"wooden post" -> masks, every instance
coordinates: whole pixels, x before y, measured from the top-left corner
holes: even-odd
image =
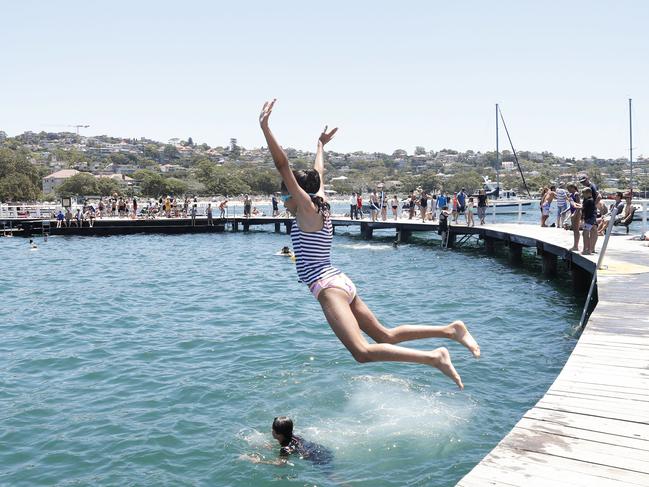
[[[281,223],[277,221],[277,222],[274,223],[274,229],[275,233],[280,233],[281,231]]]
[[[364,239],[369,240],[371,239],[373,234],[373,230],[369,225],[368,223],[361,223],[361,233]]]
[[[571,274],[573,290],[579,294],[585,294],[588,292],[589,286],[591,282],[592,276],[589,272],[571,262]]]
[[[496,251],[495,246],[495,239],[488,237],[484,237],[484,240],[485,250],[488,255],[494,255]]]
[[[544,275],[548,277],[552,277],[556,276],[557,272],[557,256],[548,252],[542,252],[541,257],[542,255],[542,270]]]
[[[454,246],[456,241],[457,234],[451,231],[451,230],[449,225],[449,230],[447,231],[446,248],[450,249],[455,247]]]
[[[243,222],[243,231],[245,232],[249,231],[249,223],[247,222]]]
[[[232,231],[234,232],[238,232],[238,222],[235,220],[233,220],[232,223]]]
[[[291,233],[292,225],[292,220],[290,220],[285,223],[286,233],[286,234],[290,234]]]
[[[509,241],[509,263],[512,265],[520,265],[522,262],[522,251],[523,245]]]
[[[397,230],[397,242],[400,243],[404,243],[409,241],[411,236],[412,232],[408,230],[398,229]]]

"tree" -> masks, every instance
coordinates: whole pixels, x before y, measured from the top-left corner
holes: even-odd
[[[140,182],[140,188],[143,195],[151,197],[157,197],[166,193],[166,187],[164,179],[161,174],[148,170],[138,170],[133,175],[134,179]]]
[[[189,137],[187,141],[187,146],[192,147],[194,146],[194,143],[192,137]]]
[[[146,144],[143,150],[144,154],[145,157],[153,160],[158,161],[160,160],[160,152],[158,148],[159,147],[154,144]]]
[[[463,187],[468,193],[472,193],[482,188],[482,177],[475,171],[467,171],[465,172],[453,174],[444,184],[444,189],[448,191],[455,192],[460,191]]]
[[[28,152],[21,150],[15,150],[6,147],[0,148],[0,201],[29,201],[38,199],[41,195],[41,183],[42,173],[28,159]]]
[[[419,179],[418,183],[424,190],[428,191],[432,191],[439,188],[439,180],[434,171],[427,171],[420,175],[418,179]]]
[[[122,195],[122,189],[118,182],[111,178],[107,177],[97,178],[96,184],[97,186],[97,194],[100,196],[109,196],[115,193]]]
[[[417,155],[426,155],[426,149],[422,146],[416,146],[415,149],[414,154]]]
[[[166,144],[164,147],[163,152],[164,159],[167,161],[171,161],[176,160],[180,158],[180,154],[176,146],[170,144]]]
[[[178,195],[182,195],[186,193],[188,186],[186,182],[182,180],[175,178],[167,178],[163,180],[165,191],[165,193],[169,194]]]
[[[56,188],[56,193],[60,196],[64,197],[75,196],[79,196],[98,195],[98,190],[97,179],[92,174],[83,172],[66,179],[61,185]]]
[[[30,178],[26,174],[18,173],[13,173],[6,177],[0,178],[0,201],[32,201],[39,198],[41,193],[32,182]]]

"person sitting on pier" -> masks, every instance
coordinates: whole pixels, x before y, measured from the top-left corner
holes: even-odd
[[[405,341],[435,337],[453,339],[468,348],[476,358],[480,356],[480,349],[462,321],[456,321],[446,326],[427,326],[403,325],[390,329],[382,325],[360,297],[352,280],[331,264],[331,251],[333,236],[333,229],[330,217],[330,206],[324,199],[323,177],[324,169],[324,147],[336,133],[336,128],[327,133],[327,126],[318,139],[314,167],[310,170],[291,170],[287,156],[276,140],[269,127],[269,119],[275,104],[275,100],[264,104],[259,119],[262,130],[275,165],[282,179],[282,199],[286,207],[295,217],[295,222],[292,226],[291,237],[296,258],[296,268],[300,281],[306,284],[313,295],[319,302],[330,327],[356,360],[360,363],[383,361],[411,362],[433,366],[452,379],[461,390],[465,386],[453,365],[448,350],[442,347],[431,351],[426,351],[399,346],[395,344]],[[362,332],[370,336],[377,343],[368,343]]]
[[[608,214],[602,217],[598,226],[598,235],[603,236],[610,221],[613,210],[616,209],[617,211],[616,215],[614,219],[614,224],[617,225],[623,219],[624,215],[624,211],[626,206],[624,201],[622,192],[617,192],[615,196],[615,200],[609,207]]]
[[[64,217],[65,219],[63,212],[60,210],[59,210],[56,216],[57,224],[56,223],[56,228],[61,228],[63,221],[64,223]]]

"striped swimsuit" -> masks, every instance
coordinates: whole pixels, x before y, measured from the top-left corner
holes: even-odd
[[[332,288],[339,288],[347,293],[349,302],[353,301],[356,294],[356,290],[352,282],[338,269],[331,265],[331,249],[333,237],[333,228],[329,216],[325,215],[322,229],[315,232],[305,232],[300,229],[296,221],[292,224],[291,236],[296,262],[296,268],[299,280],[307,285],[316,298],[323,289]]]

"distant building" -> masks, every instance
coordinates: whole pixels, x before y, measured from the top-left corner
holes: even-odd
[[[42,182],[43,188],[43,193],[46,194],[54,192],[55,188],[59,186],[67,179],[79,173],[79,171],[72,169],[65,169],[55,172],[44,177]]]

